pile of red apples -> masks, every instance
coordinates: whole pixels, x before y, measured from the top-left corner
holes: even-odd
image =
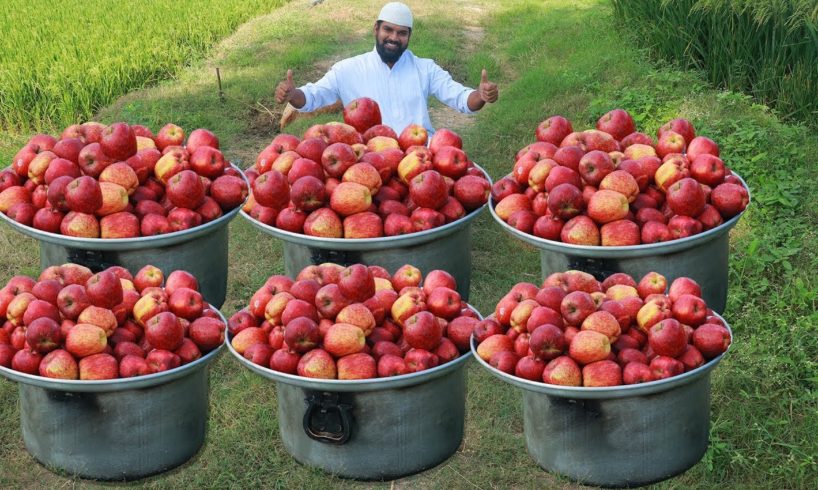
[[[544,239],[585,246],[628,246],[663,242],[688,237],[716,227],[742,212],[748,204],[749,194],[742,182],[719,158],[719,146],[710,138],[696,135],[693,125],[687,119],[673,119],[659,128],[656,139],[637,131],[633,118],[623,109],[614,109],[598,119],[595,130],[574,131],[571,122],[561,116],[553,116],[540,123],[536,131],[537,141],[519,151],[511,174],[496,182],[491,189],[496,215],[515,229]]]
[[[468,350],[473,328],[479,320],[477,313],[460,299],[454,278],[443,270],[432,270],[423,277],[421,271],[410,265],[401,266],[392,276],[383,267],[355,264],[348,267],[328,263],[305,267],[294,280],[282,275],[273,275],[251,298],[248,307],[234,314],[227,322],[232,346],[237,353],[255,364],[283,373],[311,378],[350,380],[395,376],[427,370],[452,361]]]
[[[254,166],[245,171],[253,191],[243,210],[257,221],[286,231],[324,238],[364,239],[400,235],[432,229],[460,219],[487,203],[491,183],[481,170],[472,163],[462,149],[462,139],[449,129],[439,129],[427,143],[428,135],[424,127],[414,124],[407,127],[398,135],[392,128],[382,124],[379,107],[373,99],[361,98],[350,103],[344,110],[344,121],[315,125],[306,130],[302,138],[281,133],[259,154]]]
[[[720,317],[712,313],[702,299],[700,286],[690,278],[678,277],[668,287],[666,278],[654,271],[647,274],[637,283],[629,274],[617,273],[600,282],[584,271],[569,271],[548,275],[541,288],[531,283],[518,283],[498,302],[493,317],[478,322],[473,329],[477,355],[498,370],[528,380],[563,386],[603,387],[642,383],[669,378],[696,369],[725,352],[731,343],[731,334]]]
[[[147,127],[120,122],[106,126],[96,122],[68,126],[58,138],[45,134],[36,135],[15,155],[11,167],[0,172],[0,211],[19,223],[47,232],[82,238],[127,238],[157,235],[189,229],[211,221],[244,203],[248,190],[241,173],[227,162],[219,149],[219,139],[207,129],[196,129],[185,139],[184,129],[168,123],[155,136]]]
[[[114,266],[95,274],[86,267],[71,263],[44,269],[37,280],[26,276],[14,276],[0,291],[0,366],[28,374],[63,380],[104,380],[140,376],[166,371],[194,361],[223,344],[226,327],[218,312],[205,302],[199,292],[197,279],[188,272],[178,270],[170,273],[166,281],[161,270],[151,265],[146,266],[133,275],[125,268]]]

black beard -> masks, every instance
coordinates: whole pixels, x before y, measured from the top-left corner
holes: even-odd
[[[398,61],[406,48],[399,45],[399,51],[386,51],[384,44],[380,42],[376,41],[376,49],[381,59],[385,63],[394,63]]]

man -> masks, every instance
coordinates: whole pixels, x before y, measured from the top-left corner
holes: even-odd
[[[477,90],[468,88],[453,80],[450,74],[438,66],[433,60],[416,57],[407,47],[412,34],[413,18],[411,11],[404,3],[390,2],[383,7],[374,26],[375,48],[370,52],[337,62],[317,83],[309,83],[297,89],[293,83],[292,70],[288,70],[286,79],[278,84],[275,95],[278,103],[288,102],[302,112],[310,112],[335,102],[339,97],[344,105],[357,98],[366,97],[372,98],[379,104],[383,123],[389,126],[399,134],[409,124],[422,124],[431,135],[434,131],[428,112],[427,100],[431,94],[445,104],[463,113],[473,113],[479,110],[487,103],[494,103],[498,98],[498,86],[488,80],[486,70],[482,71],[480,84]]]

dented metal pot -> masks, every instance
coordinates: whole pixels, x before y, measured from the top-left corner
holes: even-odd
[[[471,224],[487,205],[483,205],[457,221],[429,230],[403,235],[370,239],[338,239],[315,237],[287,231],[261,223],[242,212],[243,217],[263,232],[283,240],[285,273],[293,277],[306,266],[332,262],[345,266],[358,263],[382,266],[392,273],[405,264],[411,264],[425,272],[441,268],[454,276],[461,297],[468,301],[472,268],[471,251]],[[481,168],[487,180],[491,183],[489,175]]]
[[[592,274],[600,281],[615,273],[623,272],[633,276],[637,281],[648,272],[657,271],[664,275],[670,284],[675,278],[685,276],[694,279],[702,288],[704,301],[715,311],[722,313],[726,307],[728,284],[729,231],[736,226],[744,211],[715,228],[689,237],[660,243],[610,247],[576,245],[543,239],[516,229],[505,222],[496,214],[493,201],[489,208],[493,218],[509,234],[539,249],[541,261],[541,272],[543,279],[552,273],[568,270],[579,270]]]
[[[450,362],[428,370],[394,377],[359,380],[322,380],[281,373],[255,364],[241,356],[228,344],[231,353],[247,368],[264,377],[276,382],[280,436],[286,449],[298,462],[341,477],[363,480],[390,480],[413,474],[433,467],[448,459],[460,446],[464,431],[466,384],[465,366],[472,353],[467,352]]]
[[[0,212],[0,219],[17,231],[38,241],[40,246],[40,269],[71,262],[86,266],[96,272],[115,265],[122,266],[134,274],[145,265],[151,264],[162,270],[166,275],[175,270],[184,270],[194,275],[199,280],[199,288],[205,300],[217,308],[222,306],[226,297],[228,262],[228,223],[239,213],[241,205],[212,221],[190,229],[155,236],[114,239],[101,239],[81,238],[46,232],[19,223]]]
[[[478,363],[496,377],[522,390],[525,440],[529,454],[541,468],[582,483],[608,487],[627,487],[644,485],[664,480],[684,472],[700,460],[708,448],[710,413],[710,375],[725,354],[716,357],[699,368],[671,378],[646,383],[601,388],[567,387],[526,380],[497,370],[475,354]],[[472,350],[477,348],[473,339]]]
[[[209,400],[209,365],[222,350],[223,345],[193,362],[168,371],[139,377],[97,381],[59,380],[29,375],[0,366],[0,375],[18,383],[21,426],[25,447],[34,458],[51,470],[90,479],[107,480],[135,480],[168,470],[184,463],[197,453],[205,439]]]

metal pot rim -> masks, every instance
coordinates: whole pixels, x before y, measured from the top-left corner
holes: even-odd
[[[528,380],[502,372],[492,366],[477,355],[474,337],[471,338],[470,344],[473,355],[480,365],[496,377],[528,392],[538,393],[562,398],[577,399],[615,399],[653,395],[681,386],[689,384],[710,373],[719,363],[732,346],[734,338],[732,329],[721,316],[714,312],[715,315],[723,321],[731,336],[731,344],[725,352],[693,370],[674,377],[649,382],[630,385],[622,385],[610,387],[569,387]]]
[[[243,203],[214,220],[189,229],[164,234],[145,237],[121,238],[109,239],[72,237],[56,233],[46,232],[20,223],[10,218],[4,213],[0,213],[0,218],[17,231],[37,240],[75,249],[106,251],[129,251],[169,246],[188,241],[210,233],[216,228],[225,225],[237,215],[244,204]],[[240,172],[241,177],[249,187],[249,183],[243,172],[236,165],[230,164]]]
[[[359,380],[315,379],[289,374],[282,373],[253,363],[241,356],[228,341],[228,349],[244,366],[265,378],[290,385],[312,390],[334,392],[365,392],[404,388],[427,382],[445,375],[461,367],[472,355],[471,351],[464,352],[457,358],[449,362],[428,370],[402,375],[384,378],[375,378]]]
[[[420,384],[440,377],[462,367],[465,362],[473,355],[472,350],[461,353],[458,358],[434,368],[414,373],[383,378],[375,378],[360,380],[343,380],[315,379],[279,372],[253,363],[236,352],[228,338],[227,345],[229,350],[245,367],[266,378],[290,385],[312,390],[336,392],[364,392],[403,388]],[[477,314],[479,319],[483,318],[479,311],[471,305],[468,306]]]
[[[200,358],[192,362],[167,371],[129,378],[120,378],[109,380],[60,380],[22,373],[6,367],[0,366],[0,375],[9,379],[32,386],[62,392],[106,393],[148,388],[167,383],[186,376],[194,371],[207,366],[224,348],[227,336],[221,345]],[[214,308],[225,325],[225,334],[227,322],[220,310]]]
[[[638,257],[662,255],[678,252],[701,245],[701,244],[717,238],[734,227],[750,205],[750,200],[743,211],[716,227],[693,236],[658,243],[623,246],[594,246],[569,244],[558,241],[549,240],[525,233],[511,226],[500,218],[496,213],[494,200],[490,196],[489,203],[489,210],[493,218],[506,232],[527,243],[539,249],[575,256],[602,259],[634,258]],[[749,196],[750,190],[742,177],[734,172],[733,174],[741,181]]]
[[[280,229],[257,221],[242,210],[240,215],[261,231],[290,243],[315,248],[344,251],[367,251],[407,247],[432,241],[455,232],[466,226],[478,216],[488,206],[489,200],[484,205],[472,211],[460,219],[433,229],[396,236],[358,239],[330,238],[314,237],[300,233],[296,233]],[[493,182],[487,171],[475,163],[474,165],[481,170],[491,186]]]

